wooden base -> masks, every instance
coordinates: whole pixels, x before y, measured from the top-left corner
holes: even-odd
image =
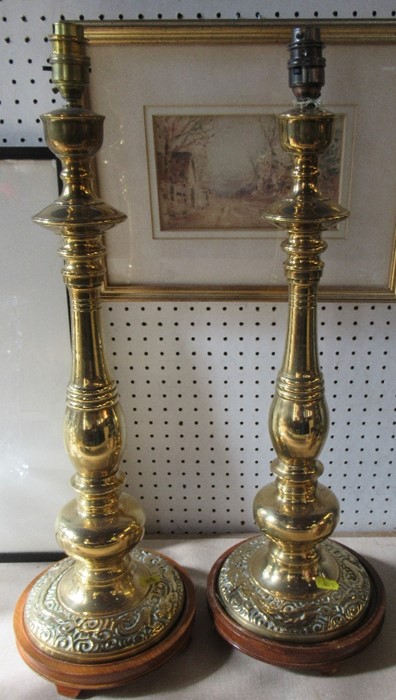
[[[30,583],[21,596],[16,606],[14,616],[14,626],[18,650],[24,660],[34,671],[55,684],[59,694],[69,697],[76,698],[82,690],[94,690],[110,688],[128,684],[135,679],[150,672],[170,659],[173,655],[182,650],[187,646],[190,637],[195,614],[195,594],[193,584],[185,572],[173,561],[169,560],[181,576],[185,592],[185,606],[179,621],[166,637],[161,640],[154,646],[138,654],[122,660],[113,662],[79,663],[74,663],[53,658],[45,653],[35,646],[27,634],[24,622],[24,609],[27,596],[38,577]]]
[[[315,671],[325,674],[336,673],[341,662],[357,653],[369,645],[378,634],[382,626],[385,612],[385,593],[382,581],[372,566],[362,557],[354,552],[353,553],[365,568],[370,578],[373,592],[369,607],[364,617],[353,631],[337,638],[322,642],[307,644],[283,642],[259,636],[241,626],[226,613],[217,594],[217,581],[219,572],[225,561],[238,544],[225,552],[213,565],[208,580],[208,601],[216,629],[225,640],[242,652],[258,660],[286,668],[305,671]]]

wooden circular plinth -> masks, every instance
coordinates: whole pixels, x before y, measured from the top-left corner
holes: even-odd
[[[284,642],[260,636],[244,628],[229,616],[222,605],[217,592],[217,583],[219,572],[226,559],[239,543],[225,552],[214,564],[209,575],[207,592],[209,605],[217,632],[230,644],[242,652],[260,661],[295,670],[316,671],[325,674],[331,674],[337,671],[341,662],[359,652],[371,643],[380,631],[383,623],[385,611],[385,593],[382,581],[372,566],[361,556],[353,552],[356,557],[365,568],[371,581],[372,593],[368,609],[357,627],[349,633],[327,641],[307,644]]]
[[[14,618],[14,626],[18,650],[24,660],[34,671],[55,684],[59,694],[75,698],[84,690],[96,690],[109,688],[125,685],[138,678],[150,672],[169,660],[172,656],[186,647],[190,637],[195,614],[195,593],[193,585],[186,573],[173,560],[167,559],[178,572],[183,582],[185,594],[185,602],[183,611],[178,621],[166,637],[162,639],[155,645],[145,651],[122,660],[110,662],[76,663],[53,658],[36,647],[27,634],[24,622],[24,608],[27,597],[38,577],[30,583],[19,599],[15,609]]]

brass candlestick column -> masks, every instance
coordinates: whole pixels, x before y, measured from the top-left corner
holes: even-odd
[[[318,101],[324,80],[324,64],[318,27],[293,30],[289,68],[290,84],[298,100],[295,107],[279,117],[281,145],[294,159],[292,195],[264,216],[289,232],[282,246],[288,256],[285,265],[289,289],[289,317],[285,352],[270,413],[270,434],[277,456],[271,467],[277,480],[259,491],[254,501],[254,517],[263,535],[244,542],[221,558],[213,568],[209,584],[209,598],[218,629],[228,640],[244,651],[263,660],[287,666],[333,670],[334,664],[368,643],[380,628],[383,616],[382,586],[375,573],[351,551],[328,539],[337,524],[338,502],[332,491],[316,482],[324,469],[317,458],[326,438],[328,423],[323,380],[318,361],[316,322],[316,293],[323,266],[319,256],[326,248],[321,232],[349,216],[346,210],[321,196],[318,184],[318,157],[330,146],[334,115],[324,110]]]
[[[167,559],[137,545],[144,535],[144,515],[140,506],[131,496],[121,492],[124,476],[118,469],[123,445],[123,422],[114,381],[110,378],[104,359],[100,323],[100,297],[104,274],[104,233],[126,217],[99,199],[94,191],[91,162],[102,143],[103,118],[82,107],[81,100],[88,81],[89,61],[85,54],[83,27],[74,24],[58,23],[53,38],[53,81],[67,102],[66,107],[43,116],[47,145],[62,161],[63,192],[60,198],[35,217],[35,222],[60,231],[63,239],[64,278],[70,297],[72,337],[72,373],[68,388],[65,424],[65,442],[76,472],[71,481],[77,497],[63,508],[57,520],[57,538],[69,557],[51,567],[24,593],[17,607],[15,619],[17,639],[22,656],[34,669],[54,682],[63,694],[76,696],[81,689],[108,687],[125,683],[161,664],[183,645],[190,631],[194,610],[192,586],[183,571]]]

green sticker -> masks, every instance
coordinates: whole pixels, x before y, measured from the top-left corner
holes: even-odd
[[[335,580],[329,579],[325,577],[317,577],[315,583],[316,581],[316,584],[317,588],[325,590],[338,590],[339,586],[338,582]]]

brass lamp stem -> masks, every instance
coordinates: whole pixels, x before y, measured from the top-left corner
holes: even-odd
[[[337,524],[339,508],[337,499],[331,490],[317,483],[324,469],[318,458],[328,432],[328,418],[323,379],[319,364],[317,341],[316,296],[323,265],[320,257],[327,247],[321,232],[349,216],[345,209],[322,197],[319,188],[318,158],[331,144],[334,115],[323,109],[318,100],[324,80],[324,60],[321,56],[320,34],[318,28],[294,29],[289,64],[290,84],[299,101],[294,108],[279,117],[281,146],[294,157],[292,195],[265,214],[266,218],[289,232],[282,246],[287,255],[285,267],[289,293],[288,325],[284,356],[269,417],[270,434],[277,456],[272,465],[275,481],[258,491],[253,508],[255,520],[263,535],[243,543],[225,560],[218,577],[219,596],[228,615],[244,627],[261,636],[279,640],[313,643],[334,638],[355,628],[366,611],[370,600],[370,581],[365,569],[353,554],[328,539]]]
[[[53,81],[67,102],[65,107],[42,116],[48,146],[62,161],[63,192],[57,200],[34,218],[37,223],[58,231],[62,235],[63,277],[70,296],[72,339],[72,370],[68,387],[64,434],[67,451],[76,470],[71,482],[77,497],[62,509],[56,524],[57,540],[70,557],[52,567],[39,578],[27,597],[24,613],[24,624],[31,643],[43,654],[73,664],[116,662],[150,649],[151,661],[137,662],[135,671],[131,668],[123,669],[124,677],[128,678],[165,660],[163,648],[155,655],[151,650],[179,621],[185,601],[183,582],[179,572],[165,558],[136,546],[144,535],[144,514],[138,503],[121,489],[125,476],[119,469],[123,446],[123,421],[115,383],[110,376],[105,363],[100,321],[101,291],[104,279],[104,233],[126,217],[99,199],[94,189],[92,160],[102,143],[104,118],[83,107],[82,98],[88,80],[89,60],[85,54],[83,26],[70,23],[60,23],[55,26],[52,57]],[[116,685],[120,678],[116,673],[111,684]],[[90,686],[92,672],[87,670]]]

